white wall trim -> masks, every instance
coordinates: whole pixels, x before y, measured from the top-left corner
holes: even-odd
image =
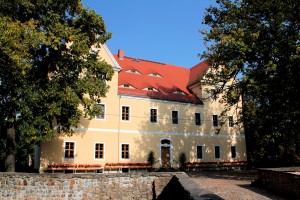
[[[236,138],[245,138],[245,135],[235,135],[223,134],[207,133],[188,133],[170,132],[161,132],[134,130],[122,130],[121,128],[120,133],[139,134],[144,134],[163,135],[184,136],[203,137],[209,137]],[[71,128],[75,131],[84,131],[99,132],[114,133],[118,133],[118,129],[111,129],[93,128]]]
[[[113,68],[118,71],[121,71],[122,69],[118,63],[115,59],[111,52],[105,43],[104,45],[103,43],[103,47],[106,52],[110,58],[114,65]]]

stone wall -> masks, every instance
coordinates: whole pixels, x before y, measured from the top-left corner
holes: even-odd
[[[42,200],[59,200],[63,199],[74,200],[79,200],[102,199],[100,200],[114,199],[131,200],[136,199],[140,200],[147,199],[174,199],[170,194],[181,197],[181,199],[198,199],[198,196],[209,194],[210,196],[212,194],[201,188],[195,189],[198,185],[188,180],[192,181],[184,172],[164,172],[162,173],[126,173],[110,174],[106,173],[102,174],[37,174],[15,173],[0,173],[0,199],[9,200],[13,199]]]
[[[281,194],[292,199],[300,199],[300,169],[299,167],[295,167],[293,168],[274,168],[262,169],[258,169],[258,179],[254,183],[269,190],[276,193]]]
[[[169,183],[171,179],[177,173],[151,173],[129,174],[122,173],[118,174],[40,174],[0,173],[0,199],[51,199],[104,199],[153,199],[153,195],[159,196],[165,186]],[[156,194],[153,194],[154,189]],[[154,188],[154,182],[155,184],[155,189]]]

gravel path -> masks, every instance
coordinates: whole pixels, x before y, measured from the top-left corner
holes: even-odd
[[[276,200],[285,200],[285,198],[278,196],[267,191],[252,185],[250,183],[256,179],[256,171],[248,171],[236,170],[234,171],[215,171],[213,172],[209,171],[205,171],[186,173],[198,184],[202,187],[209,190],[222,198],[226,200],[271,200],[269,199]]]

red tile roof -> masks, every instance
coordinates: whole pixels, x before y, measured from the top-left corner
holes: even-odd
[[[145,60],[141,59],[137,59],[125,56],[123,56],[120,60],[117,55],[113,55],[121,67],[123,69],[119,72],[118,85],[118,93],[124,95],[149,98],[156,99],[192,103],[201,104],[202,102],[198,97],[189,90],[187,86],[191,83],[191,79],[198,78],[198,72],[207,71],[201,68],[205,68],[206,63],[197,65],[190,69],[162,63]],[[130,88],[122,87],[126,83],[134,88]],[[147,87],[151,87],[159,91],[149,91]],[[185,94],[176,94],[177,90],[182,92]],[[134,70],[139,73],[133,73],[129,70]],[[157,73],[157,76],[152,75]]]
[[[209,68],[209,64],[208,66],[207,62],[203,61],[204,62],[201,62],[196,65],[190,69],[190,73],[188,86],[192,85],[200,81],[201,78],[205,75]]]

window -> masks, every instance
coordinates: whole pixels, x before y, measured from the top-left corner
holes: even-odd
[[[96,143],[95,146],[95,159],[104,159],[104,144],[102,143]]]
[[[196,150],[197,152],[196,153],[197,159],[203,159],[203,146],[202,145],[198,145]]]
[[[172,93],[176,94],[185,95],[187,95],[185,93],[179,90],[178,90]]]
[[[65,158],[69,158],[73,159],[74,158],[75,144],[74,142],[65,142]]]
[[[201,124],[201,113],[195,113],[195,125],[196,125],[200,126]]]
[[[150,122],[155,123],[157,123],[157,109],[150,109]]]
[[[124,159],[129,159],[129,144],[122,144],[121,147],[122,151],[121,154],[121,158]]]
[[[161,77],[158,73],[150,73],[152,74],[148,74],[148,76]]]
[[[220,146],[215,146],[215,159],[220,159]]]
[[[98,104],[98,105],[101,109],[101,114],[97,116],[96,115],[96,119],[105,119],[105,104]]]
[[[172,123],[174,124],[178,124],[178,111],[172,111]]]
[[[122,106],[122,120],[127,121],[129,121],[129,116],[130,108],[127,106]]]
[[[210,92],[211,101],[212,100],[216,100],[217,98],[217,93],[215,89],[211,89]]]
[[[236,146],[231,146],[231,158],[235,159],[236,157]]]
[[[218,127],[218,115],[213,115],[213,125],[214,127]]]
[[[228,119],[228,121],[229,125],[228,123],[229,127],[233,127],[234,123],[233,118],[233,116],[229,116]]]
[[[162,145],[170,145],[171,143],[172,142],[168,139],[162,139],[161,142]]]

